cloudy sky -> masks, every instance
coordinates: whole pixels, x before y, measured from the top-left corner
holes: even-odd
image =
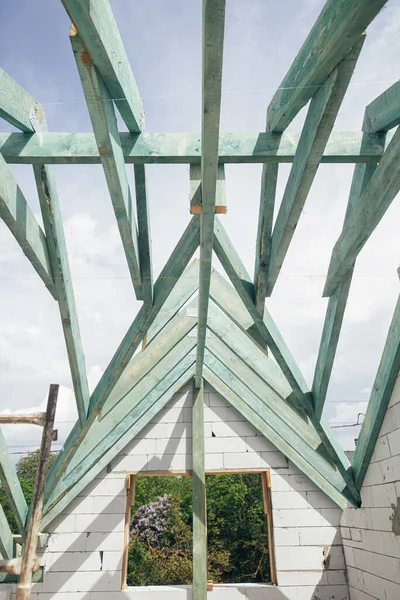
[[[140,306],[133,292],[101,166],[58,166],[56,173],[89,379],[92,390]],[[0,222],[0,411],[44,407],[49,383],[57,382],[62,385],[57,415],[61,442],[76,418],[70,375],[57,307],[6,227]],[[110,0],[146,109],[146,130],[152,132],[200,132],[201,115],[201,0]],[[264,130],[266,108],[324,4],[323,0],[227,0],[221,132],[258,132]],[[400,220],[400,205],[397,198],[359,256],[325,410],[326,417],[333,425],[353,423],[365,409],[399,290],[396,270],[399,264],[398,224]],[[341,230],[353,168],[349,165],[324,165],[319,169],[282,271],[268,306],[306,377],[311,384],[327,302],[321,296],[332,247]],[[91,131],[91,127],[69,41],[69,20],[60,2],[52,0],[18,0],[0,4],[0,65],[45,106],[50,131]],[[400,1],[390,0],[367,31],[367,39],[334,129],[338,130],[360,130],[365,106],[399,78],[400,32]],[[153,165],[148,167],[154,270],[157,276],[190,217],[188,209],[189,177],[187,165]],[[221,218],[251,274],[253,270],[261,170],[259,165],[230,165],[226,167],[228,214]],[[16,454],[36,445],[40,432],[26,426],[4,428],[11,451]],[[11,167],[35,214],[40,213],[32,170],[28,165]],[[336,428],[345,449],[351,448],[360,428]],[[278,186],[278,207],[289,171],[289,165],[281,165]],[[304,120],[304,110],[288,129],[298,132]],[[2,131],[13,130],[5,123],[1,124]],[[128,168],[129,179],[133,181],[133,168]]]

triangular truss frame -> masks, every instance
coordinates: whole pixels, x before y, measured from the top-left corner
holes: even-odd
[[[400,303],[398,301],[351,467],[322,414],[356,258],[400,189],[400,130],[390,131],[400,123],[400,83],[396,83],[366,108],[362,132],[337,132],[332,129],[365,39],[364,31],[386,2],[328,0],[268,108],[266,131],[254,134],[225,134],[219,132],[225,9],[225,0],[203,0],[202,134],[148,134],[144,132],[144,110],[132,71],[108,0],[61,0],[72,21],[70,38],[94,133],[48,133],[43,106],[0,69],[0,116],[22,132],[0,134],[0,214],[52,296],[58,303],[69,360],[79,418],[48,476],[42,527],[46,527],[191,378],[197,391],[206,379],[234,407],[337,504],[360,506],[360,490],[400,366]],[[144,302],[91,396],[89,392],[53,164],[102,163],[136,297]],[[333,250],[324,291],[329,300],[313,382],[309,387],[265,306],[266,297],[271,295],[320,163],[356,163],[343,229]],[[153,283],[146,169],[148,163],[190,164],[190,222],[157,280]],[[216,213],[226,213],[225,168],[226,163],[263,163],[254,278],[250,277]],[[0,478],[10,500],[21,534],[25,535],[28,510],[0,430]],[[33,164],[44,227],[40,228],[7,163]],[[275,224],[273,220],[279,163],[293,163]],[[0,506],[0,550],[7,558],[11,551],[11,531]],[[288,124],[310,100],[301,134],[284,133]],[[136,207],[135,217],[125,163],[134,164]],[[212,269],[214,250],[231,283]],[[118,133],[115,109],[119,111],[129,133]],[[200,247],[200,261],[190,261]],[[196,468],[202,464],[197,453]]]

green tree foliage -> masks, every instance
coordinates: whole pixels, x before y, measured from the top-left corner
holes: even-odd
[[[17,473],[21,486],[23,492],[28,505],[29,506],[32,500],[39,462],[39,458],[40,450],[38,449],[29,453],[18,461],[16,468]],[[18,533],[18,531],[14,516],[4,489],[0,486],[0,503],[3,508],[11,529],[13,533]],[[49,459],[49,469],[54,462],[57,454],[51,453]]]
[[[138,477],[136,484],[135,505],[132,510],[131,537],[128,562],[127,585],[175,585],[192,584],[192,480],[187,477]],[[206,480],[208,527],[208,577],[217,583],[252,582],[269,582],[269,565],[267,525],[263,507],[261,476],[256,474],[230,475],[207,475]]]

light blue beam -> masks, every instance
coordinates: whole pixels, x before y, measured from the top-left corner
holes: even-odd
[[[28,511],[28,507],[14,466],[6,444],[2,430],[0,429],[0,481],[9,502],[11,508],[20,534],[25,538],[26,533],[25,528]]]
[[[101,164],[101,157],[93,133],[52,133],[46,132],[31,135],[20,133],[0,133],[0,151],[8,164]],[[146,133],[136,134],[120,132],[121,144],[126,164],[200,164],[201,156],[201,133]],[[219,164],[230,164],[293,163],[300,137],[300,133],[292,132],[279,135],[268,132],[253,132],[249,133],[220,133],[218,158]],[[378,163],[385,149],[378,141],[374,135],[370,136],[365,145],[362,133],[350,131],[342,132],[332,132],[321,160],[325,164]],[[393,135],[391,131],[387,138],[387,146]]]
[[[0,154],[0,216],[7,225],[25,254],[53,297],[56,299],[55,289],[48,252],[46,237],[31,210],[21,190],[17,184],[11,171]]]
[[[142,297],[145,305],[149,307],[153,304],[153,286],[152,263],[150,218],[148,194],[147,190],[145,165],[134,165],[136,200],[138,223],[138,235],[139,257],[142,286]]]
[[[277,280],[304,207],[331,132],[365,40],[364,34],[357,41],[349,53],[338,65],[325,82],[318,90],[311,100],[294,161],[292,166],[272,234],[271,249],[268,269],[267,296],[271,295]]]
[[[108,0],[61,0],[64,6],[83,41],[86,48],[97,68],[129,131],[138,132],[144,128],[144,111],[141,99],[111,7]]]
[[[138,300],[142,300],[142,286],[139,261],[138,236],[135,216],[133,208],[131,193],[118,131],[117,120],[115,115],[113,102],[109,93],[79,35],[73,27],[71,27],[70,38],[74,56],[81,81],[94,133],[101,157],[103,169],[106,179],[124,250],[136,296]]]
[[[328,0],[300,50],[274,96],[268,108],[267,119],[269,132],[283,132],[297,114],[307,103],[342,59],[346,56],[361,35],[388,0]]]
[[[202,196],[200,234],[200,260],[197,349],[195,385],[200,388],[202,381],[203,358],[204,354],[212,259],[218,163],[218,149],[220,118],[222,79],[223,46],[225,18],[225,0],[203,0],[202,73],[202,121],[201,192]]]

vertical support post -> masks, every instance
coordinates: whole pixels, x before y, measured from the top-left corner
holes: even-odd
[[[48,468],[50,451],[53,434],[53,430],[59,386],[55,384],[50,385],[46,414],[46,418],[43,430],[40,452],[40,457],[34,494],[32,502],[30,517],[22,562],[20,579],[17,589],[16,600],[29,600],[31,596],[32,575],[35,564],[37,545],[43,506],[45,483]]]
[[[129,540],[131,516],[131,510],[135,501],[136,479],[136,475],[128,474],[126,479],[127,497],[125,520],[124,534],[123,557],[122,564],[121,585],[121,589],[124,590],[127,588],[127,570],[128,566],[129,544]]]
[[[269,558],[270,570],[271,584],[276,586],[277,584],[276,562],[275,557],[274,535],[273,524],[272,504],[271,491],[271,483],[270,470],[261,473],[263,494],[264,510],[267,520],[268,536]]]
[[[206,600],[207,594],[207,530],[206,507],[205,472],[204,445],[204,381],[202,378],[200,387],[198,389],[193,383],[192,434],[192,456],[193,490],[193,600]]]

